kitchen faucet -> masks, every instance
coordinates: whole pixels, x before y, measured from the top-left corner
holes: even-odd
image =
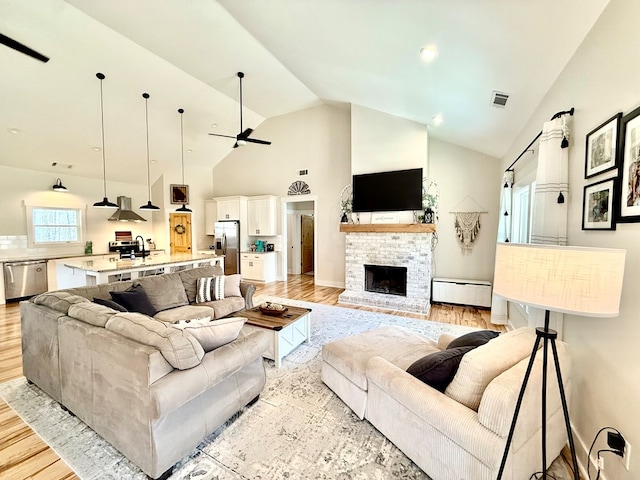
[[[138,245],[138,239],[142,240],[142,259],[144,260],[146,256],[145,249],[144,239],[141,235],[137,235],[135,238],[136,246]]]

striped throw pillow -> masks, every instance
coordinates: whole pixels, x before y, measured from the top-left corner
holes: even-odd
[[[224,276],[217,276],[213,277],[207,277],[197,278],[196,304],[197,303],[209,302],[215,300],[220,300],[224,299]]]

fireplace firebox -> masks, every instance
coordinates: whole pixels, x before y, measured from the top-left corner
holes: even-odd
[[[402,267],[379,265],[369,265],[365,264],[365,291],[386,294],[402,296],[406,296],[407,290],[407,267]]]

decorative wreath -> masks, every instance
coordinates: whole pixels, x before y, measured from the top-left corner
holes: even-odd
[[[174,227],[174,231],[178,234],[181,235],[185,233],[186,231],[185,225],[179,224]]]

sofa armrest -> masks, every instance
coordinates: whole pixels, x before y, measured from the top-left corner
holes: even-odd
[[[249,309],[253,308],[253,296],[256,290],[256,288],[254,284],[246,282],[240,282],[240,289],[241,293],[245,300],[245,309]]]
[[[369,396],[375,388],[381,389],[383,395],[390,397],[424,422],[443,434],[462,448],[483,461],[487,461],[500,455],[504,447],[504,440],[483,426],[478,420],[477,412],[454,400],[437,390],[424,383],[381,357],[372,357],[367,364],[366,373],[369,385]],[[376,426],[376,420],[368,418],[371,413],[368,406],[366,417]]]

